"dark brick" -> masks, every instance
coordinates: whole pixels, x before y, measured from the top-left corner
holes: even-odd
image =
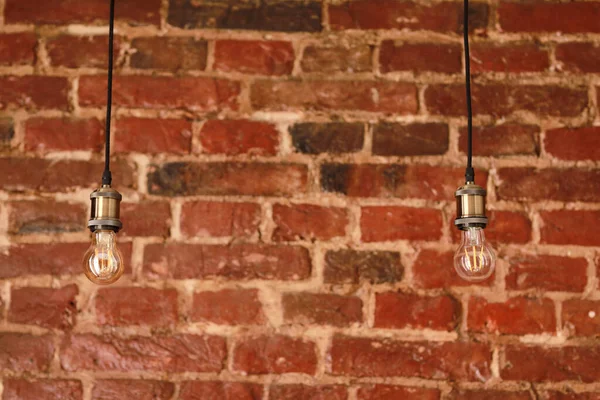
[[[331,122],[333,123],[301,123],[293,125],[290,130],[294,147],[301,153],[312,154],[330,153],[335,154],[347,153],[361,151],[364,141],[364,124],[357,123]]]
[[[392,283],[400,281],[403,275],[403,268],[401,261],[400,253],[393,252],[373,251],[340,250],[334,251],[327,251],[325,258],[324,280],[328,283],[352,283],[357,284],[363,282],[369,282],[373,284],[386,283]]]
[[[174,0],[170,2],[167,22],[174,26],[187,29],[206,28],[256,30],[292,32],[321,32],[321,3],[317,1],[262,0],[251,2],[240,0],[214,0],[209,2],[205,1],[200,2],[192,0]]]
[[[0,118],[0,147],[6,146],[10,144],[10,142],[14,136],[14,124],[12,118]]]
[[[204,70],[206,66],[207,50],[207,41],[184,37],[143,37],[132,39],[131,47],[136,51],[132,54],[130,63],[133,68],[148,69],[162,69],[174,71],[179,70]]]
[[[443,154],[448,150],[449,140],[449,134],[448,125],[441,123],[421,123],[409,124],[391,123],[383,122],[374,126],[373,133],[373,155],[396,156],[429,155]]]

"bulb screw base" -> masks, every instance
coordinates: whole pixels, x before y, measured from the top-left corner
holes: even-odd
[[[488,220],[485,213],[485,206],[486,190],[472,182],[468,182],[463,186],[459,187],[455,193],[457,208],[457,217],[455,220],[455,225],[458,229],[463,230],[474,227],[484,228],[487,226]]]
[[[92,233],[98,230],[113,230],[116,234],[122,227],[122,223],[120,220],[120,203],[122,199],[122,195],[117,191],[111,188],[110,185],[103,185],[102,187],[92,192],[90,196],[91,202],[91,217],[88,223],[88,227]]]

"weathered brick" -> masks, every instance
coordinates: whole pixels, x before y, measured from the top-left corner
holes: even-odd
[[[461,72],[462,66],[462,46],[455,44],[427,43],[415,43],[397,42],[393,40],[384,40],[381,44],[379,59],[380,69],[382,73],[387,73],[395,71],[413,71],[419,73],[424,71],[428,71],[448,74]]]
[[[0,76],[0,86],[2,89],[0,92],[0,110],[8,109],[23,108],[28,110],[43,109],[52,109],[67,110],[69,107],[68,98],[69,84],[67,79],[63,77],[39,76]]]
[[[193,297],[193,304],[190,316],[193,321],[204,321],[218,324],[233,325],[259,325],[264,324],[266,320],[258,294],[258,290],[254,289],[225,289],[214,292],[207,292],[209,291],[195,293]]]
[[[182,383],[178,399],[183,400],[260,400],[263,398],[263,386],[257,383],[237,382],[207,381],[186,381]]]
[[[187,202],[183,204],[181,213],[180,228],[183,234],[190,237],[200,236],[219,237],[227,236],[238,237],[249,237],[258,232],[261,214],[260,205],[252,203],[233,203],[202,201],[195,202]]]
[[[189,154],[191,150],[192,132],[192,125],[191,121],[179,119],[158,119],[127,117],[125,118],[119,118],[116,123],[114,149],[115,152],[135,152],[155,154],[160,153]]]
[[[6,379],[3,383],[4,388],[3,393],[3,400],[54,400],[58,399],[65,400],[83,400],[83,388],[81,382],[76,380],[51,379],[29,380],[12,378],[14,379]]]
[[[573,335],[591,335],[596,336],[600,334],[600,302],[591,300],[571,299],[563,302],[562,307],[562,320],[565,328],[569,329]]]
[[[555,54],[556,60],[560,63],[561,69],[576,73],[591,73],[600,72],[600,46],[594,43],[580,42],[573,42],[571,43],[560,43],[556,45]]]
[[[468,282],[459,277],[454,268],[452,268],[454,252],[450,251],[442,252],[435,250],[423,249],[419,254],[413,265],[413,282],[416,288],[446,288],[452,286],[466,286],[477,285],[488,286],[493,283],[494,275],[482,282]]]
[[[585,246],[600,246],[600,225],[591,222],[600,220],[600,211],[588,210],[557,210],[555,211],[542,211],[540,215],[542,219],[541,234],[541,242],[551,244],[571,244]]]
[[[291,74],[294,64],[295,57],[294,50],[290,42],[282,41],[259,41],[237,40],[220,40],[215,43],[215,54],[214,69],[229,72],[238,72],[248,74],[273,75],[287,75]]]
[[[61,366],[63,370],[71,372],[88,370],[99,371],[149,371],[172,372],[220,372],[223,368],[226,355],[225,340],[217,336],[182,334],[171,336],[159,336],[147,337],[137,336],[126,338],[111,336],[97,336],[90,334],[65,336],[61,348]]]
[[[517,297],[511,298],[503,303],[492,303],[480,297],[471,297],[469,301],[468,321],[467,322],[468,327],[471,331],[504,334],[515,334],[519,335],[552,332],[556,332],[556,327],[555,310],[553,301],[546,298],[538,299],[523,297]]]
[[[492,42],[476,42],[472,44],[471,55],[472,60],[471,65],[473,72],[505,72],[510,73],[533,72],[540,72],[548,70],[550,64],[548,50],[535,43],[514,43],[500,44]]]
[[[148,176],[148,190],[151,194],[168,196],[197,195],[240,195],[263,196],[292,196],[306,191],[307,177],[307,166],[299,164],[289,164],[234,162],[195,163],[191,162],[173,162],[156,166]]]
[[[104,143],[104,127],[103,122],[97,119],[77,119],[55,118],[33,118],[26,121],[24,126],[25,130],[25,149],[38,152],[59,151],[86,150],[100,151]]]
[[[438,240],[441,236],[441,227],[442,223],[440,210],[397,206],[366,206],[361,209],[362,213],[360,221],[360,226],[362,234],[362,240],[365,242],[375,242],[399,240],[411,240],[415,241],[424,240]]]
[[[491,350],[487,345],[479,343],[451,342],[438,343],[430,342],[404,342],[391,339],[360,338],[337,335],[333,338],[330,354],[332,361],[332,375],[339,375],[359,377],[393,377],[398,376],[442,380],[486,381],[491,378]]]
[[[102,288],[98,290],[95,300],[95,311],[98,324],[115,326],[128,325],[171,326],[178,322],[177,299],[177,292],[172,289],[162,290],[150,288],[132,287],[117,287],[113,288]]]
[[[565,128],[550,130],[546,132],[544,143],[545,150],[553,156],[560,159],[571,160],[600,160],[600,127],[582,127],[580,128]]]
[[[506,276],[506,285],[507,289],[516,290],[539,289],[551,291],[582,292],[586,286],[587,280],[587,261],[583,258],[573,258],[560,256],[542,255],[528,255],[524,254],[508,258],[509,270]]]
[[[531,393],[527,391],[512,391],[490,390],[480,390],[476,389],[472,390],[460,389],[452,391],[449,395],[448,400],[478,400],[483,398],[487,400],[531,400]]]
[[[437,155],[446,153],[449,145],[449,134],[448,125],[441,123],[419,123],[407,124],[383,122],[376,124],[373,128],[373,139],[372,150],[374,155],[394,156]]]
[[[30,65],[34,63],[35,59],[35,54],[37,43],[37,38],[35,34],[23,32],[24,33],[6,33],[0,34],[0,65]]]
[[[119,106],[153,109],[180,109],[194,111],[215,111],[223,109],[237,109],[240,90],[239,82],[205,77],[177,77],[155,76],[115,76],[113,86],[113,104]],[[106,105],[106,76],[81,76],[79,83],[79,100],[81,105],[94,107]]]
[[[234,280],[262,279],[273,280],[294,280],[305,279],[310,276],[311,266],[308,251],[303,247],[242,244],[228,246],[224,245],[206,245],[174,244],[153,244],[145,246],[144,261],[144,272],[151,277],[183,279],[205,279],[219,277]]]
[[[83,231],[87,229],[84,222],[87,214],[87,210],[83,205],[64,202],[58,202],[51,199],[45,199],[41,200],[10,202],[9,220],[9,232],[15,234],[55,233]]]
[[[37,371],[44,372],[48,371],[55,350],[53,342],[53,338],[49,335],[37,336],[22,333],[6,332],[0,333],[0,369],[21,372],[30,372]]]
[[[309,122],[295,124],[289,129],[293,145],[296,150],[302,153],[309,154],[320,154],[324,153],[339,154],[357,152],[363,148],[364,140],[364,125],[360,123],[330,122],[331,123],[313,123]]]
[[[170,232],[171,216],[170,206],[168,203],[159,201],[148,201],[139,203],[121,203],[121,220],[123,224],[123,229],[121,233],[127,236],[149,236],[168,237]]]
[[[171,382],[148,380],[118,379],[104,379],[97,380],[92,390],[92,400],[129,400],[133,399],[140,400],[171,400],[175,390],[175,385]]]
[[[241,154],[272,155],[276,154],[279,143],[279,133],[274,125],[264,122],[245,120],[209,120],[204,123],[201,130],[199,138],[202,146],[202,151],[211,154],[217,154],[236,155]]]
[[[345,209],[337,207],[325,207],[307,204],[294,204],[288,205],[274,204],[272,208],[273,220],[275,224],[275,228],[273,232],[273,240],[278,241],[311,240],[328,240],[337,237],[345,236],[349,218]]]
[[[362,310],[363,303],[358,297],[321,293],[284,293],[282,299],[282,304],[284,317],[289,323],[326,325],[339,326],[348,326],[354,323],[359,323],[363,321]]]
[[[339,250],[329,250],[325,255],[325,260],[324,279],[326,283],[352,283],[356,284],[364,282],[369,282],[373,284],[388,283],[393,283],[401,281],[403,274],[403,268],[400,253],[395,252],[373,251]]]
[[[311,386],[299,384],[279,384],[270,387],[269,394],[269,399],[274,400],[295,400],[299,399],[308,400],[347,400],[348,396],[346,387],[339,385],[327,385]]]
[[[600,4],[580,1],[569,3],[550,3],[542,2],[520,3],[502,1],[498,9],[498,19],[501,29],[508,32],[547,32],[558,31],[563,33],[600,32],[600,26],[596,23],[600,17]]]
[[[370,72],[372,69],[372,55],[373,51],[372,47],[365,45],[356,45],[329,47],[314,45],[310,45],[305,48],[302,56],[301,67],[304,72],[329,73],[334,73],[338,72],[351,73]]]
[[[46,47],[51,65],[72,68],[80,68],[85,67],[106,69],[108,65],[108,36],[76,36],[65,34],[46,38]],[[113,55],[118,64],[118,59],[123,39],[117,35],[114,39]]]
[[[473,139],[475,154],[478,156],[493,156],[518,155],[535,155],[539,154],[539,141],[540,127],[533,125],[524,125],[509,123],[504,124],[476,127],[473,128]],[[460,128],[459,145],[460,152],[466,153],[468,140],[467,127]]]
[[[377,293],[375,297],[375,317],[374,326],[381,328],[394,328],[401,329],[403,328],[445,330],[449,331],[454,329],[457,325],[461,310],[459,302],[450,296],[419,296],[415,294],[396,292],[385,292],[383,293]]]
[[[350,110],[391,113],[398,114],[415,114],[418,106],[416,88],[412,83],[381,81],[374,82],[368,81],[329,81],[325,80],[313,81],[301,81],[289,80],[285,81],[257,80],[251,86],[251,103],[253,108],[259,110],[315,110],[319,111],[330,110]]]
[[[256,3],[249,3],[242,0],[218,0],[208,3],[189,0],[174,0],[169,3],[167,22],[174,26],[185,29],[208,28],[254,30],[293,32],[316,32],[321,31],[321,3],[317,1],[291,2],[283,0],[266,1],[262,0]]]
[[[134,52],[131,56],[130,64],[132,68],[145,69],[153,69],[174,71],[187,70],[205,70],[207,61],[207,41],[189,37],[140,37],[132,40],[131,47]]]
[[[280,335],[273,336],[262,336],[251,338],[240,338],[234,350],[233,369],[237,371],[241,371],[251,375],[272,373],[276,374],[293,373],[303,373],[311,375],[315,373],[317,364],[316,347],[313,342]]]
[[[357,396],[357,400],[395,400],[399,399],[406,400],[440,400],[440,392],[438,389],[422,388],[418,388],[388,385],[374,384],[375,385],[363,386],[358,389]]]
[[[75,325],[77,316],[77,310],[76,297],[78,293],[78,286],[71,284],[58,289],[45,288],[35,287],[13,288],[11,292],[11,301],[7,319],[10,322],[22,324],[35,325],[48,328],[69,329]]]

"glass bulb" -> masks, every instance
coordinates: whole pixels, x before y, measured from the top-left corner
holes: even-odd
[[[92,244],[85,254],[83,260],[83,267],[87,278],[95,284],[106,285],[113,283],[121,277],[124,271],[124,266],[122,256],[116,244],[116,234],[111,230],[98,230],[92,233]]]
[[[492,247],[486,242],[483,229],[481,228],[472,227],[462,231],[462,241],[460,246],[454,256],[454,267],[460,277],[468,281],[475,282],[484,280],[491,276],[495,268],[496,256]]]

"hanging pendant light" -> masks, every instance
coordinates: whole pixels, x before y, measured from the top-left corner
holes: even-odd
[[[470,78],[470,63],[468,29],[468,0],[464,0],[464,41],[465,61],[466,95],[468,126],[468,136],[467,165],[465,175],[465,185],[459,187],[455,193],[457,205],[457,217],[454,224],[461,232],[461,243],[454,256],[454,267],[461,278],[473,282],[485,280],[492,275],[495,269],[496,256],[494,250],[485,239],[484,230],[488,222],[485,211],[485,204],[486,190],[480,186],[475,184],[475,176],[472,164],[472,112]]]
[[[110,134],[112,91],[113,54],[114,30],[114,15],[115,1],[111,0],[110,5],[108,73],[106,121],[105,136],[105,167],[102,177],[102,186],[91,193],[91,218],[87,224],[92,233],[92,242],[83,259],[83,268],[86,275],[92,282],[102,285],[110,284],[118,280],[124,272],[123,258],[116,244],[116,233],[123,227],[120,218],[120,203],[122,198],[121,194],[111,187],[112,177],[110,170]]]

